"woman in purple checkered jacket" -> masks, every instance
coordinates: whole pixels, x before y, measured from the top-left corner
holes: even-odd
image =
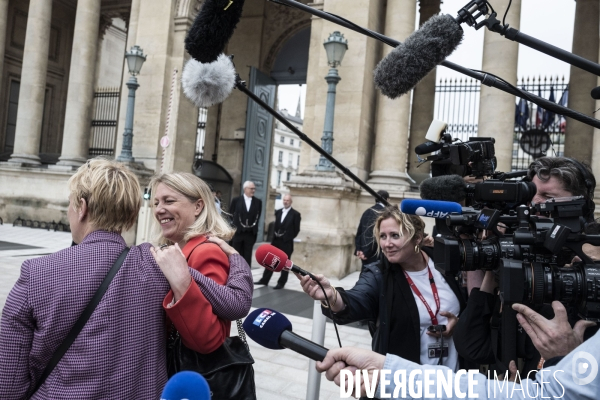
[[[67,213],[74,242],[79,244],[50,255],[25,261],[22,266],[20,276],[7,298],[0,323],[0,399],[158,399],[167,380],[165,345],[166,339],[166,320],[162,305],[170,288],[169,282],[151,255],[151,245],[147,243],[132,247],[99,304],[68,350],[36,391],[44,369],[73,326],[126,245],[121,233],[134,226],[141,204],[141,193],[138,179],[126,166],[113,161],[93,159],[78,169],[69,181],[69,201]],[[237,272],[237,288],[212,285],[194,274],[194,279],[204,292],[231,293],[241,299],[244,285]],[[250,269],[233,255],[230,259],[232,277],[235,270]],[[252,280],[247,278],[247,285],[252,286]],[[222,318],[232,318],[224,312]]]

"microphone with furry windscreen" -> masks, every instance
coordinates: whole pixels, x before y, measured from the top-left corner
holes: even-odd
[[[451,15],[434,15],[416,31],[387,55],[378,65],[374,72],[375,83],[385,96],[394,99],[408,92],[435,67],[446,59],[458,46],[462,40],[464,32],[460,26]]]
[[[223,52],[235,28],[241,17],[244,0],[205,0],[185,39],[185,48],[192,58],[185,65],[182,75],[182,84],[185,95],[198,107],[206,107],[223,102],[231,93],[236,83],[236,72],[232,61]]]

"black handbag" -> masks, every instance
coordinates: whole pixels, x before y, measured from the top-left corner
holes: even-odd
[[[167,369],[169,377],[180,371],[194,371],[200,373],[207,381],[211,391],[211,398],[215,400],[225,400],[229,399],[242,400],[256,400],[253,364],[254,360],[251,355],[246,341],[245,334],[240,320],[236,320],[239,336],[227,337],[224,343],[216,350],[209,354],[202,354],[188,348],[183,343],[179,334],[174,328],[169,336],[167,346]]]

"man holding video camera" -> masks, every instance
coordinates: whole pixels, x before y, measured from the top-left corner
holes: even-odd
[[[470,293],[467,307],[462,314],[457,325],[457,337],[456,346],[459,354],[469,361],[481,364],[489,364],[491,368],[501,372],[507,371],[509,366],[500,360],[502,352],[501,323],[501,303],[496,295],[496,276],[494,271],[474,271],[468,273],[469,288],[474,287]],[[587,211],[583,217],[588,223],[593,221],[595,178],[587,166],[573,159],[564,157],[543,157],[531,163],[526,178],[536,185],[537,191],[531,203],[539,204],[551,199],[583,195]],[[529,337],[522,330],[518,328],[515,346],[519,355],[523,360],[522,375],[538,369],[544,364],[544,360]],[[548,305],[536,306],[536,311],[544,317],[549,319],[554,317],[554,310]],[[577,319],[575,309],[569,310],[571,326]],[[579,328],[594,325],[584,321],[578,324]]]

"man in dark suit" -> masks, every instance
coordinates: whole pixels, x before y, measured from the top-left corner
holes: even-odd
[[[361,259],[363,266],[371,263],[377,261],[377,246],[376,241],[373,237],[373,228],[379,212],[384,209],[384,205],[376,200],[376,204],[365,211],[362,216],[358,227],[355,239],[355,255]],[[389,197],[389,193],[383,190],[376,192],[387,201]]]
[[[283,198],[284,208],[280,209],[275,212],[275,220],[273,240],[271,244],[281,250],[290,258],[293,252],[293,240],[298,234],[300,230],[301,214],[292,208],[292,195],[286,194]],[[262,278],[254,284],[267,285],[274,272],[265,268]],[[283,270],[277,284],[273,289],[282,289],[287,281],[289,272]]]
[[[232,239],[232,246],[239,252],[249,265],[251,265],[253,245],[257,242],[258,225],[262,210],[262,201],[254,196],[256,188],[254,183],[250,181],[246,181],[243,185],[243,195],[232,199],[229,210],[232,215],[232,222],[236,228],[236,232]]]

